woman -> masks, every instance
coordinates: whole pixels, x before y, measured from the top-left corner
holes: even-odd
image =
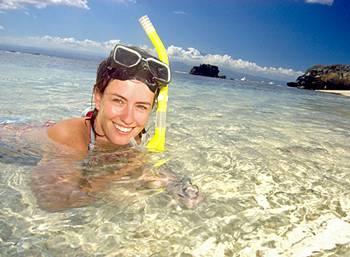
[[[95,199],[94,193],[99,192],[108,186],[110,182],[126,177],[136,176],[143,185],[165,187],[181,202],[192,208],[200,199],[197,188],[187,179],[180,180],[176,174],[170,171],[162,170],[156,174],[148,172],[144,169],[140,172],[139,168],[145,166],[145,161],[141,153],[136,153],[130,146],[141,145],[144,141],[145,128],[159,92],[160,88],[170,82],[170,71],[168,66],[139,48],[116,45],[108,58],[103,61],[98,67],[96,81],[93,91],[93,97],[96,108],[85,117],[64,120],[48,128],[47,133],[58,149],[53,150],[55,158],[44,158],[36,168],[33,174],[32,187],[39,205],[44,209],[53,211],[73,207],[83,206]],[[128,159],[117,169],[102,175],[97,175],[90,171],[88,176],[82,171],[105,163],[119,161]],[[105,151],[109,149],[108,154],[101,155],[99,160],[86,158]],[[109,150],[118,150],[118,154],[113,153]],[[84,160],[83,164],[78,160]]]
[[[92,148],[96,137],[96,144],[105,145],[124,145],[135,142],[140,143],[142,132],[146,125],[160,87],[170,82],[170,71],[168,66],[157,59],[149,55],[143,50],[133,47],[127,47],[120,45],[116,45],[109,58],[103,61],[98,68],[96,82],[93,92],[95,108],[90,117],[86,117],[75,119],[65,120],[48,129],[48,134],[50,138],[57,142],[68,146],[82,152],[88,152],[89,143]]]

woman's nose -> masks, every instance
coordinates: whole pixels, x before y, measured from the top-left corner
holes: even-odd
[[[133,108],[131,106],[127,105],[126,107],[125,105],[125,109],[124,107],[120,116],[121,120],[126,124],[129,125],[127,124],[132,124],[134,121],[133,112]]]

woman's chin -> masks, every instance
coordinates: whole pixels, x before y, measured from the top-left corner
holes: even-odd
[[[131,137],[127,137],[129,138],[120,138],[112,141],[113,144],[116,145],[126,145],[130,143],[131,139]]]
[[[109,134],[111,135],[108,137],[108,139],[112,144],[117,145],[125,145],[129,144],[131,140],[134,136],[132,135],[134,134],[133,131],[131,131],[128,133],[126,133],[114,128],[113,131],[112,130]]]
[[[137,136],[140,132],[142,130],[135,128],[128,132],[124,132],[114,127],[112,127],[114,128],[107,133],[105,134],[110,135],[107,137],[110,142],[115,145],[125,145],[129,144],[131,140]]]
[[[129,144],[133,137],[133,135],[131,134],[126,135],[122,135],[118,133],[118,135],[114,135],[113,138],[112,136],[110,142],[116,145],[125,145]]]

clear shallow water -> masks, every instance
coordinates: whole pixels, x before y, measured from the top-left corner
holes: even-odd
[[[205,195],[205,201],[195,209],[189,210],[178,207],[166,193],[155,190],[132,191],[122,187],[112,187],[103,199],[87,207],[51,213],[39,209],[30,188],[31,171],[33,167],[33,156],[40,156],[34,148],[20,152],[19,143],[9,152],[13,138],[2,139],[1,154],[7,154],[6,161],[0,162],[0,251],[3,256],[271,256],[349,256],[350,230],[350,131],[350,99],[345,97],[299,90],[265,82],[238,81],[211,79],[175,73],[170,92],[167,140],[167,152],[153,157],[170,159],[169,165],[178,172],[190,176]],[[24,54],[0,52],[0,121],[30,124],[42,124],[48,120],[57,120],[78,115],[89,105],[96,66],[94,62]]]

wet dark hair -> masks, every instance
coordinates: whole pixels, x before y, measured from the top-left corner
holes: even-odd
[[[111,57],[108,57],[99,64],[97,71],[96,81],[93,88],[93,92],[91,102],[91,106],[93,106],[93,95],[97,93],[103,95],[105,90],[109,84],[110,81],[114,79],[123,80],[123,81],[131,79],[138,79],[133,76],[130,76],[126,68],[112,68],[110,64],[111,64]],[[98,114],[98,110],[94,107],[90,120],[92,129],[95,134],[99,136],[104,136],[99,134],[95,130],[95,121]],[[156,105],[156,101],[160,90],[159,86],[154,93],[155,94],[154,99],[152,105],[152,109]],[[147,132],[144,128],[141,133],[142,134]]]
[[[108,57],[108,58],[102,61],[99,66],[97,70],[96,82],[93,88],[93,94],[98,93],[103,94],[108,85],[111,80],[116,79],[125,81],[126,80],[134,79],[139,80],[138,77],[133,76],[135,75],[130,75],[130,74],[127,68],[113,68],[111,65],[111,57]],[[159,84],[158,88],[154,91],[149,88],[155,95],[155,99],[156,99],[159,93],[159,88],[162,86]],[[140,80],[141,81],[145,83],[144,81]]]

